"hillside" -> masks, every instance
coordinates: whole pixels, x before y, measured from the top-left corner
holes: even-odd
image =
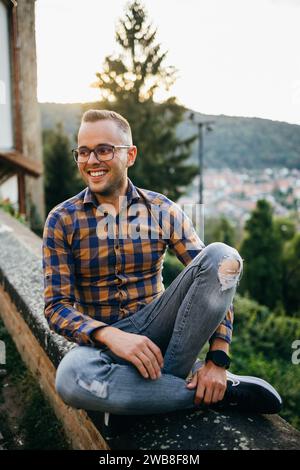
[[[300,168],[300,126],[277,121],[257,118],[231,117],[222,115],[216,116],[195,113],[196,119],[201,120],[211,119],[215,121],[213,132],[207,133],[205,139],[205,167],[229,167],[233,169],[249,169],[282,166],[290,168]],[[62,122],[66,131],[70,138],[73,145],[80,120],[81,112],[81,104],[40,103],[42,123],[43,130],[54,127],[56,122]],[[180,135],[189,135],[196,131],[188,119],[180,127],[178,131]],[[195,142],[192,158],[197,163],[197,146]]]

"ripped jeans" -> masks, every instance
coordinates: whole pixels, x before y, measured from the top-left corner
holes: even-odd
[[[111,324],[126,332],[148,336],[161,350],[164,357],[164,365],[161,371],[161,377],[155,380],[144,378],[133,364],[117,356],[105,346],[100,347],[86,346],[76,346],[63,358],[57,370],[56,379],[56,390],[65,403],[75,408],[94,410],[116,414],[147,414],[167,412],[195,407],[194,401],[195,389],[190,390],[186,386],[186,379],[200,351],[215,331],[223,319],[232,301],[243,270],[243,261],[237,250],[223,243],[215,242],[205,247],[177,277],[162,295],[136,313]],[[236,260],[238,268],[234,271],[228,269],[228,260]]]

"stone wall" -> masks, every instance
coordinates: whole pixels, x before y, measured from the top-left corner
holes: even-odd
[[[300,433],[278,416],[252,415],[227,412],[218,413],[211,410],[183,411],[157,415],[133,416],[110,416],[109,426],[105,426],[103,413],[71,409],[64,404],[55,391],[54,384],[56,366],[73,345],[49,329],[43,313],[43,286],[41,252],[41,240],[26,227],[0,210],[0,315],[12,337],[24,361],[34,374],[39,382],[42,390],[50,401],[56,414],[63,424],[67,435],[75,449],[123,449],[159,450],[246,449],[300,449]]]

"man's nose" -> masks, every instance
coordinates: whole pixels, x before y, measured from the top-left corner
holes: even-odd
[[[96,157],[96,155],[94,151],[91,151],[87,163],[99,163],[99,161]]]

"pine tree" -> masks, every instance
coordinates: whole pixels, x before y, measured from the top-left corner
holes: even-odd
[[[120,48],[119,55],[106,57],[102,72],[96,74],[98,78],[96,85],[100,88],[101,98],[100,107],[115,110],[127,118],[132,128],[134,142],[138,149],[138,156],[134,166],[130,168],[129,175],[136,185],[160,192],[175,200],[184,193],[186,187],[198,172],[197,166],[186,164],[188,159],[195,136],[185,139],[179,139],[176,133],[178,125],[183,121],[186,110],[183,106],[179,105],[174,97],[160,103],[155,101],[155,93],[162,88],[168,89],[174,83],[176,71],[173,67],[165,67],[164,63],[167,53],[161,51],[161,45],[156,43],[157,30],[148,23],[147,13],[139,0],[135,0],[128,6],[125,18],[120,20],[116,33],[116,40]]]
[[[68,137],[64,133],[63,128],[61,124],[57,124],[56,129],[44,131],[43,136],[44,159],[45,171],[45,200],[47,213],[56,205],[61,202],[78,193],[85,185],[80,181],[76,164],[73,159],[70,149],[70,145]]]
[[[246,223],[247,236],[242,243],[240,253],[244,260],[244,269],[242,279],[240,285],[240,291],[249,293],[250,297],[257,301],[261,304],[273,308],[281,302],[282,298],[282,253],[283,243],[279,233],[273,222],[272,209],[269,203],[265,200],[259,200],[255,209]]]

